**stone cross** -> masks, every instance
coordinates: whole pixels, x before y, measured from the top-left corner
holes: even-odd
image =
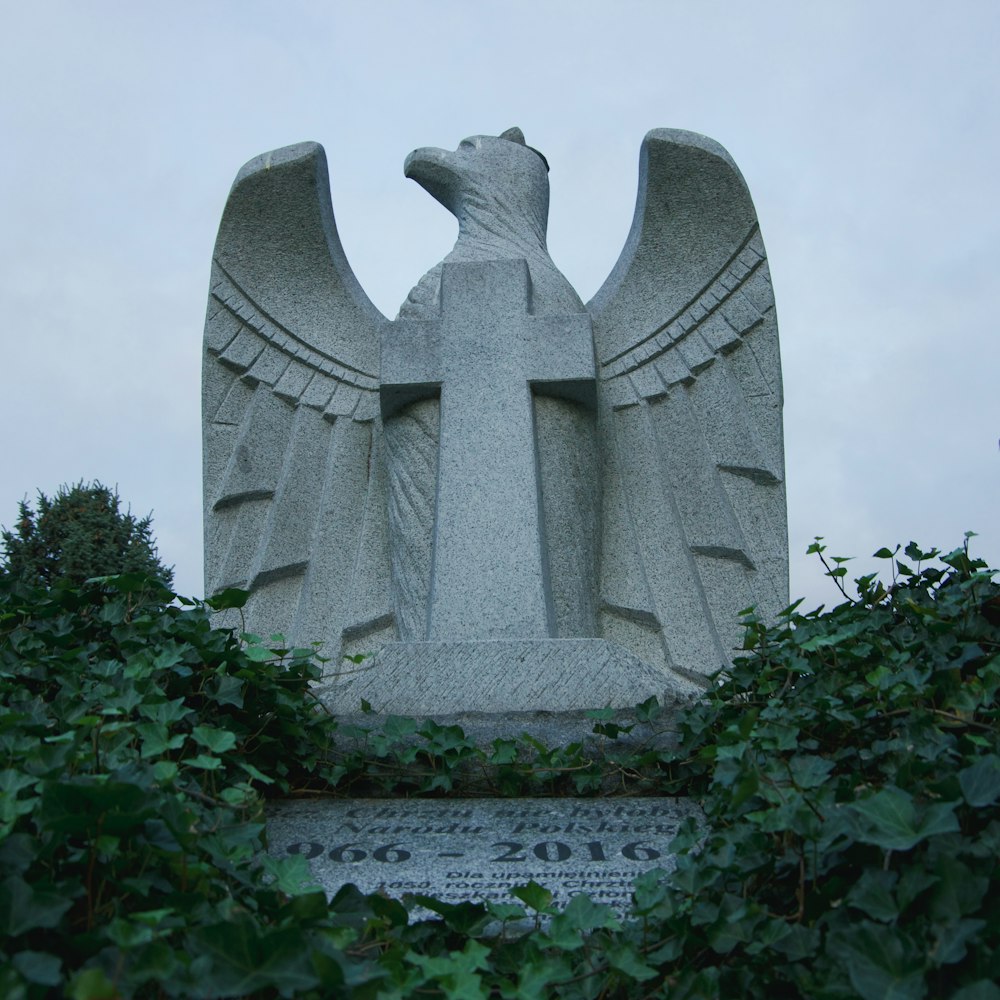
[[[526,261],[514,260],[444,264],[439,319],[430,321],[397,320],[385,330],[381,348],[381,405],[386,419],[408,402],[440,392],[440,449],[427,640],[551,638],[554,631],[541,509],[532,400],[532,391],[594,403],[595,368],[590,317],[586,314],[532,316],[531,282]]]

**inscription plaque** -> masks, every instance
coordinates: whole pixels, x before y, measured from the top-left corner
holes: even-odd
[[[348,882],[367,893],[380,891],[397,898],[412,893],[430,895],[446,902],[478,901],[515,902],[509,890],[533,880],[553,892],[553,904],[561,907],[580,892],[623,913],[630,907],[632,879],[653,867],[671,870],[675,863],[669,847],[684,820],[702,818],[697,806],[686,800],[664,798],[592,799],[551,798],[533,799],[370,800],[329,799],[276,804],[268,810],[269,851],[278,858],[298,854],[307,858],[315,880],[331,896]]]

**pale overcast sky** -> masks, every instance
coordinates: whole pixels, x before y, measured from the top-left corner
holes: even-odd
[[[836,594],[804,551],[814,535],[825,535],[832,553],[861,557],[851,568],[865,573],[875,548],[912,539],[950,549],[975,529],[974,551],[999,564],[1000,430],[997,263],[1000,132],[1000,3],[983,2],[642,2],[414,0],[407,2],[60,2],[3,0],[0,125],[0,297],[4,316],[0,523],[13,523],[18,499],[83,478],[115,483],[136,514],[152,510],[160,551],[183,594],[202,594],[200,391],[201,340],[212,246],[229,186],[242,163],[260,152],[310,138],[326,146],[341,241],[361,283],[377,306],[390,317],[418,277],[452,246],[454,220],[401,172],[405,153],[419,145],[455,146],[463,136],[519,126],[551,163],[550,251],[585,300],[597,290],[618,257],[633,215],[639,142],[651,127],[700,131],[726,145],[742,170],[757,206],[776,291],[783,356],[792,597],[833,604]]]

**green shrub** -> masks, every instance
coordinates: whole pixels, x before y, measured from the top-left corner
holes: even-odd
[[[151,515],[138,520],[128,511],[122,511],[118,494],[98,482],[86,485],[81,482],[72,486],[62,486],[51,500],[39,490],[36,511],[23,500],[19,505],[18,519],[13,531],[2,530],[4,572],[34,584],[48,587],[60,579],[78,585],[93,577],[127,573],[136,573],[154,577],[169,587],[173,577],[172,570],[160,563],[152,533]]]
[[[643,792],[693,795],[704,805],[709,833],[689,825],[677,840],[678,867],[671,879],[650,872],[636,883],[634,914],[626,921],[582,896],[526,934],[496,935],[497,922],[546,912],[551,897],[542,886],[526,885],[509,904],[445,904],[420,898],[441,920],[409,923],[405,904],[345,887],[332,902],[307,888],[303,858],[274,861],[263,854],[262,795],[309,789],[440,794],[477,753],[493,791],[593,793],[601,778],[594,769],[562,770],[579,752],[511,740],[480,751],[456,729],[389,718],[359,750],[312,698],[308,685],[320,672],[310,652],[214,629],[202,603],[168,604],[170,595],[134,577],[35,589],[9,578],[0,582],[0,995],[7,997],[254,996],[355,997],[765,997],[995,1000],[1000,969],[1000,721],[1000,588],[964,547],[941,558],[910,545],[902,562],[892,552],[892,581],[858,580],[860,595],[827,613],[790,610],[771,628],[748,614],[745,656],[681,719],[681,747],[611,761]],[[239,604],[240,595],[229,592],[217,604]],[[580,785],[564,776],[590,774]]]

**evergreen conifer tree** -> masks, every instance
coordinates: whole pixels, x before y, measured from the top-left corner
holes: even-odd
[[[125,573],[139,573],[156,578],[169,588],[174,572],[160,561],[152,531],[151,514],[140,519],[123,509],[117,492],[98,482],[86,484],[82,481],[72,486],[61,486],[52,499],[39,491],[35,510],[24,500],[19,505],[18,521],[12,530],[2,529],[3,558],[2,573],[34,585],[50,586],[59,579],[78,585],[91,577]]]

